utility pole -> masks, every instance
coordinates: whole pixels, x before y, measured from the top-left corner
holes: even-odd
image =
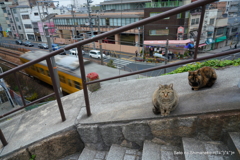
[[[58,91],[61,97],[62,97],[62,90],[60,86],[60,83],[57,69],[56,64],[54,57],[49,58],[51,59],[51,64],[52,62],[54,76],[56,80],[56,83]],[[50,46],[52,46],[49,33],[48,30],[49,29],[47,25],[44,25],[45,32],[46,36],[49,49],[49,53],[50,52],[52,51],[52,47]]]
[[[76,23],[75,25],[76,21],[75,23],[75,17],[73,9],[74,6],[71,4],[71,13],[73,18],[74,26],[74,31],[72,33],[73,38],[75,39],[76,31]]]
[[[100,51],[101,57],[101,65],[103,65],[103,57],[102,53],[103,55],[102,50],[102,39],[101,39],[97,42],[99,42]],[[100,34],[100,19],[98,14],[97,16],[98,30],[98,34]]]
[[[91,33],[91,37],[93,37],[93,28],[91,14],[90,3],[94,2],[91,0],[87,0],[88,16],[89,16],[89,25]],[[95,43],[93,42],[92,42],[94,50],[95,48]]]
[[[168,38],[166,42],[165,52],[165,56],[168,58]],[[166,59],[165,60],[165,66],[167,63],[168,59]],[[166,73],[166,68],[164,68],[164,73]]]

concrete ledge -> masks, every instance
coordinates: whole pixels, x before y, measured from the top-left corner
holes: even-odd
[[[185,115],[201,114],[206,113],[239,109],[240,100],[239,96],[240,90],[237,86],[240,78],[240,67],[231,67],[216,71],[218,78],[212,88],[204,88],[198,91],[192,91],[188,83],[188,72],[178,74],[155,77],[138,79],[125,82],[103,85],[97,92],[93,92],[90,97],[91,110],[92,114],[90,117],[86,117],[86,109],[83,107],[78,117],[78,123],[82,124],[119,122],[136,120],[153,119],[166,118],[159,115],[154,115],[152,111],[152,95],[159,85],[160,84],[168,84],[172,83],[179,96],[179,104],[175,111],[171,112],[168,117],[173,117]]]

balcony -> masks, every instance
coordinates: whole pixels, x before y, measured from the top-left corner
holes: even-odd
[[[184,5],[183,4],[183,2],[181,1],[168,1],[166,2],[153,2],[145,3],[145,8],[154,8],[169,7],[176,7]]]

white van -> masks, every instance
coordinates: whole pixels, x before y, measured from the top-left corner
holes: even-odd
[[[73,48],[69,50],[68,55],[72,56],[76,56],[77,58],[78,54],[77,48]],[[84,56],[85,53],[82,49],[82,53]]]
[[[96,58],[101,59],[101,52],[98,50],[90,50],[89,55],[90,58]],[[103,58],[106,58],[106,55],[102,53]]]

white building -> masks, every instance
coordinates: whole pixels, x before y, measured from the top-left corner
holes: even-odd
[[[44,26],[45,18],[46,17],[49,15],[54,14],[60,14],[60,9],[50,8],[43,10],[42,7],[39,7],[39,11],[37,6],[30,8],[24,8],[20,9],[20,14],[21,20],[23,24],[26,38],[27,40],[40,41],[46,42],[46,37],[42,35],[44,35],[44,33],[39,33],[42,32],[42,29],[39,30],[39,26],[38,23],[41,22],[39,23],[43,22],[43,25],[40,26]],[[42,18],[40,18],[40,15],[42,15]]]

